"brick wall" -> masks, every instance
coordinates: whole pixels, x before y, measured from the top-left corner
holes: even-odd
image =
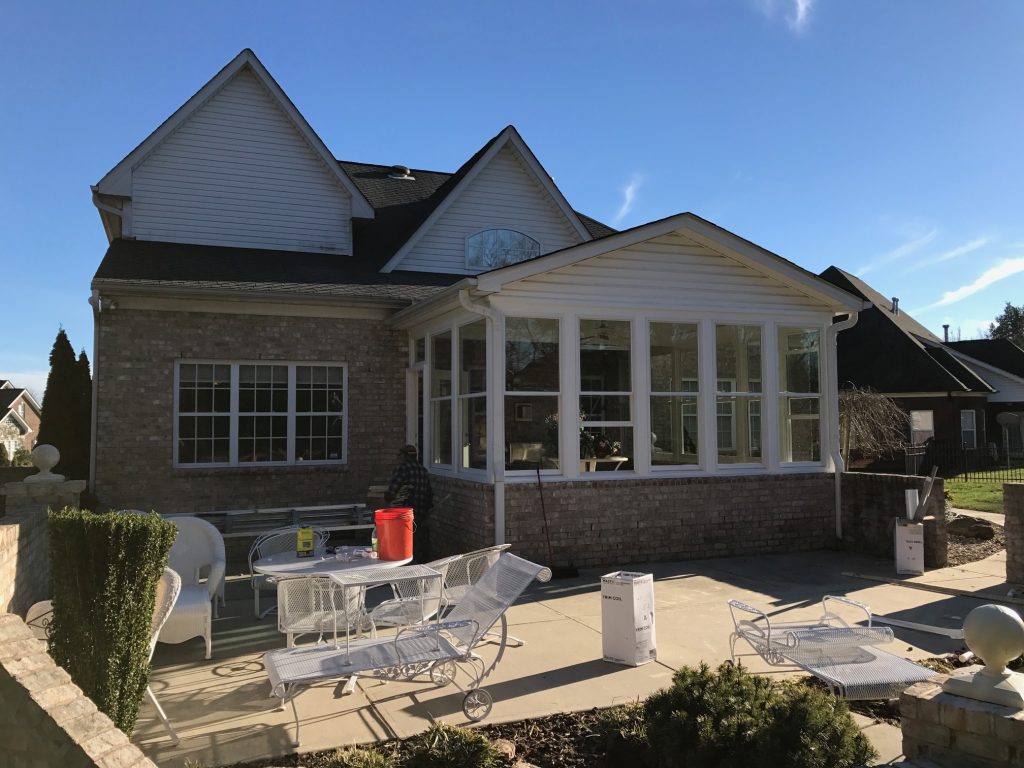
[[[3,754],[0,763],[9,768],[83,768],[93,766],[104,768],[156,768],[105,715],[99,713],[94,705],[71,680],[67,673],[53,662],[42,641],[35,639],[28,627],[14,614],[0,614],[0,742]]]
[[[834,480],[831,474],[804,474],[668,479],[649,479],[544,483],[543,490],[555,564],[571,563],[577,566],[603,566],[627,563],[798,551],[824,548],[834,544]],[[547,543],[537,484],[506,485],[506,539],[518,554],[548,563]]]
[[[85,484],[82,480],[50,483],[7,483],[0,491],[0,497],[4,498],[8,514],[0,519],[0,612],[24,614],[33,603],[50,597],[49,541],[46,509],[77,505]]]
[[[1007,768],[1024,765],[1024,712],[943,692],[942,684],[949,676],[941,675],[933,680],[915,684],[902,693],[900,700],[901,724],[904,754],[911,759],[926,759],[943,768]]]
[[[396,450],[405,440],[405,387],[406,335],[374,320],[239,315],[127,309],[99,314],[99,341],[95,382],[98,400],[95,492],[104,506],[153,509],[163,513],[363,501],[370,484],[388,477]],[[347,465],[212,469],[172,469],[174,363],[183,358],[234,360],[335,361],[348,363],[348,461]]]
[[[431,557],[435,558],[486,547],[494,544],[494,487],[486,484],[435,475],[431,477],[435,500],[435,508],[431,523]]]
[[[1005,535],[1007,559],[1007,582],[1017,584],[1024,584],[1024,483],[1007,483],[1003,485],[1004,491]]]
[[[894,557],[894,528],[896,517],[905,518],[906,510],[904,490],[916,489],[922,494],[926,479],[922,477],[853,472],[842,475],[842,523],[844,544],[848,549],[890,559]],[[944,567],[947,563],[947,549],[948,543],[944,510],[944,492],[942,479],[936,479],[925,510],[933,519],[925,522],[925,566],[930,567]]]

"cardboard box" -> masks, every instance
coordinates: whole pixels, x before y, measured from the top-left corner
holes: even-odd
[[[653,583],[653,575],[634,572],[620,571],[602,576],[601,584],[603,660],[629,666],[638,666],[657,659]]]
[[[894,534],[894,546],[896,570],[897,574],[920,575],[924,573],[924,524],[897,519]]]

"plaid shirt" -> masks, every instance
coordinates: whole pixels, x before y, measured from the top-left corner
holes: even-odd
[[[428,472],[425,468],[416,458],[406,457],[394,471],[384,498],[390,503],[403,503],[413,507],[417,515],[425,516],[433,507],[433,493]]]

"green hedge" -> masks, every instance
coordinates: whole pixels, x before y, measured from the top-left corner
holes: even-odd
[[[53,609],[50,643],[51,656],[70,673],[73,680],[125,734],[131,735],[149,676],[148,654],[156,588],[176,534],[176,527],[154,514],[145,515],[108,513],[102,514],[71,508],[49,512]]]

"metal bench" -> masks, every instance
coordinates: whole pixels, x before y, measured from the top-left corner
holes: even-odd
[[[373,528],[373,511],[364,504],[349,504],[269,508],[203,512],[191,513],[213,524],[225,538],[253,537],[277,529],[293,526],[310,526],[329,531],[356,530],[368,530]]]

